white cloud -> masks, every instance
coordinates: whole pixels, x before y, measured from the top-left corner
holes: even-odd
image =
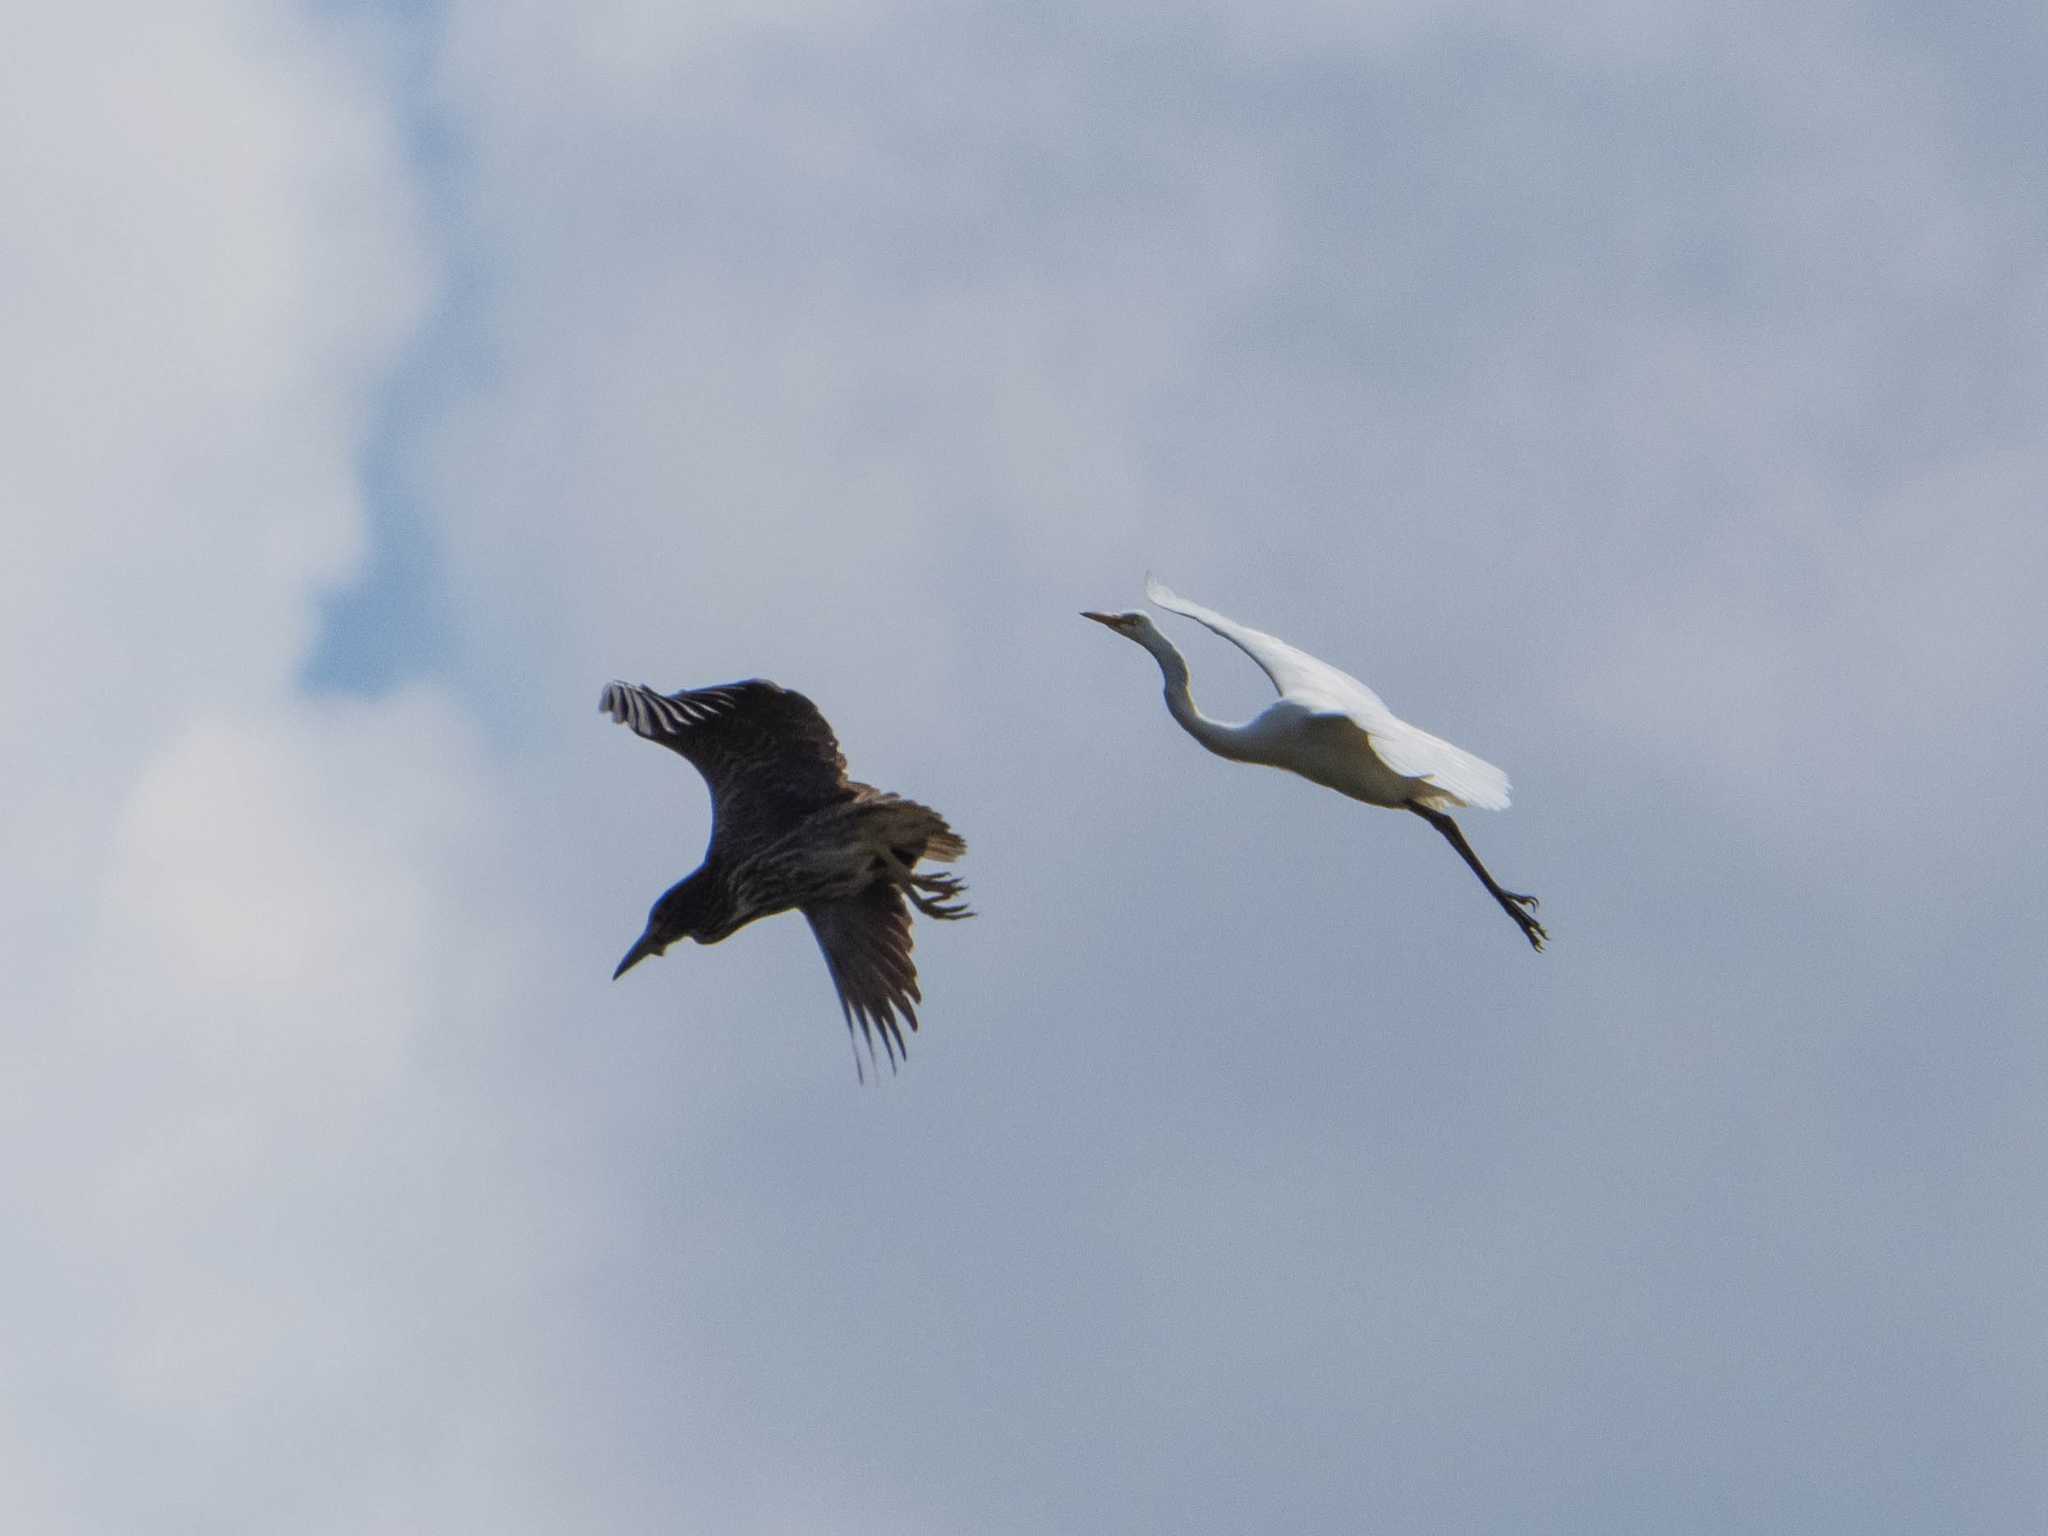
[[[151,765],[122,814],[70,1030],[44,1052],[44,1096],[24,1128],[55,1199],[17,1273],[63,1310],[67,1327],[26,1350],[32,1377],[50,1393],[88,1394],[117,1450],[141,1457],[148,1471],[77,1494],[79,1528],[129,1525],[164,1507],[233,1522],[239,1510],[296,1509],[309,1528],[357,1529],[383,1505],[425,1519],[447,1486],[473,1480],[498,1492],[443,1508],[436,1523],[544,1528],[550,1463],[531,1418],[540,1353],[537,1292],[553,1261],[531,1211],[492,1192],[517,1163],[467,1079],[492,1020],[513,1007],[521,954],[501,929],[474,916],[491,897],[489,828],[504,821],[484,754],[444,703],[423,692],[377,703],[298,705],[261,720],[202,721]],[[58,1276],[73,1265],[87,1278],[63,1294]]]
[[[375,85],[290,10],[220,4],[166,16],[145,6],[91,5],[35,18],[0,65],[18,127],[0,147],[0,184],[17,210],[0,256],[14,307],[7,378],[0,386],[16,541],[0,580],[0,727],[13,739],[63,744],[0,810],[28,869],[50,894],[25,948],[31,973],[41,957],[65,961],[103,842],[104,806],[121,798],[139,763],[199,708],[276,694],[287,685],[315,621],[308,593],[343,576],[360,554],[362,531],[353,478],[372,381],[419,316],[428,280],[388,119],[374,104]]]
[[[3,819],[13,892],[4,915],[10,985],[0,1156],[13,1315],[4,1447],[12,1510],[42,1531],[286,1525],[296,1529],[559,1528],[530,1409],[537,1227],[490,1190],[508,1166],[459,1071],[464,1019],[501,1013],[517,965],[498,928],[470,921],[495,805],[492,768],[460,716],[428,692],[366,704],[309,704],[292,689],[322,588],[348,574],[364,542],[356,471],[375,389],[422,317],[431,278],[388,100],[367,41],[287,6],[214,4],[179,11],[102,4],[24,17],[0,66],[16,129],[0,145],[0,188],[16,214],[0,247],[0,277],[15,300],[1,400],[15,536],[0,581],[0,725],[16,748]]]

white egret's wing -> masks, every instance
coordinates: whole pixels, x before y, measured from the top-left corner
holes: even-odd
[[[1351,675],[1271,635],[1240,624],[1208,608],[1184,599],[1148,576],[1146,594],[1154,605],[1192,619],[1239,647],[1267,674],[1282,697],[1314,711],[1346,715],[1366,732],[1376,755],[1396,774],[1430,781],[1460,804],[1487,809],[1504,809],[1509,803],[1509,782],[1503,770],[1395,716],[1375,692]]]
[[[1509,802],[1509,779],[1502,769],[1390,714],[1383,725],[1365,727],[1374,753],[1396,773],[1426,781],[1449,796],[1449,804],[1489,810],[1507,809]],[[1446,802],[1425,794],[1415,797],[1439,809],[1449,808]]]
[[[1181,597],[1149,577],[1145,593],[1153,604],[1192,619],[1239,647],[1266,673],[1282,696],[1313,710],[1348,714],[1369,730],[1374,729],[1376,715],[1392,722],[1392,713],[1370,688],[1346,673],[1270,635],[1238,623],[1210,609]]]

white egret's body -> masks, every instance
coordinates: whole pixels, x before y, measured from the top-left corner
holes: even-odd
[[[1263,632],[1239,624],[1148,579],[1147,598],[1157,606],[1192,619],[1241,648],[1266,673],[1281,697],[1250,721],[1235,725],[1206,718],[1193,703],[1185,659],[1145,613],[1085,614],[1146,648],[1160,664],[1169,714],[1208,751],[1227,759],[1282,768],[1365,803],[1414,812],[1445,835],[1538,950],[1548,935],[1529,913],[1536,898],[1502,890],[1485,870],[1446,811],[1454,807],[1500,810],[1509,806],[1509,780],[1501,769],[1395,716],[1372,690],[1345,672]]]

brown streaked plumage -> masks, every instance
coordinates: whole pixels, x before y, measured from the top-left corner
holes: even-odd
[[[613,978],[683,938],[714,944],[752,921],[792,909],[803,911],[823,952],[849,1028],[865,1041],[871,1060],[877,1035],[893,1069],[906,1049],[898,1019],[918,1029],[914,1005],[922,1000],[911,955],[911,921],[904,899],[932,918],[969,917],[962,884],[952,875],[914,873],[918,860],[952,861],[967,848],[935,810],[849,779],[831,727],[808,698],[761,679],[669,694],[615,680],[604,689],[599,709],[691,762],[706,780],[713,803],[713,832],[701,867],[656,900],[643,933],[616,968]]]

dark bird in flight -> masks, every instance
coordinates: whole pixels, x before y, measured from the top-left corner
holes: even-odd
[[[614,680],[604,690],[599,709],[689,761],[704,777],[712,798],[713,830],[702,866],[655,901],[644,931],[615,969],[614,980],[641,960],[685,938],[713,945],[754,920],[793,909],[802,911],[820,945],[852,1036],[856,1026],[872,1061],[877,1034],[893,1069],[906,1049],[898,1018],[916,1031],[918,989],[907,901],[932,918],[951,920],[972,915],[961,900],[965,888],[953,875],[914,873],[918,860],[953,861],[967,849],[937,811],[846,777],[844,759],[829,724],[808,697],[757,679],[668,694]]]

